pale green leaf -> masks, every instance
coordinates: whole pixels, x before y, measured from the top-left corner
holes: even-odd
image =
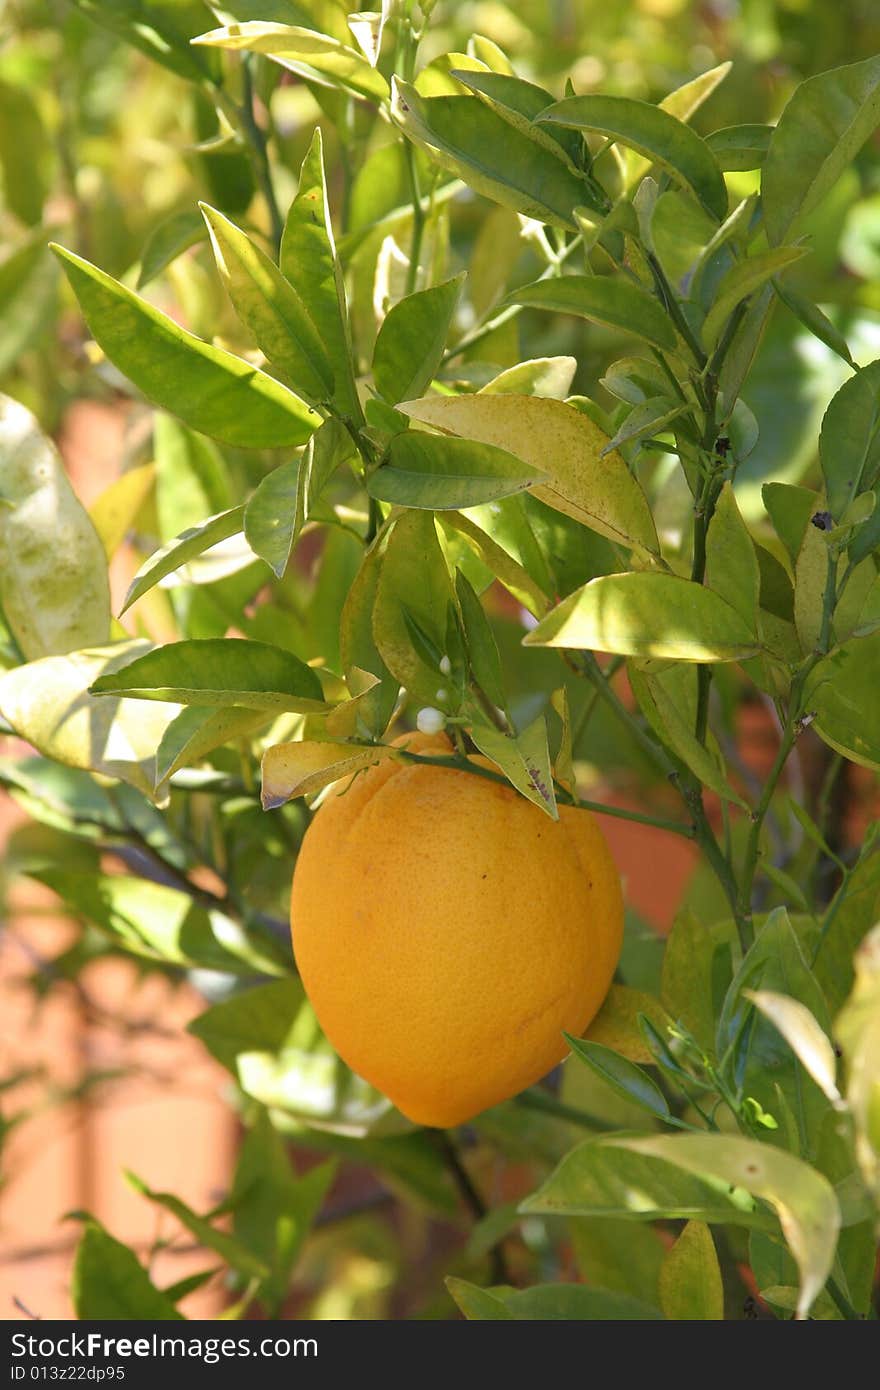
[[[65,268],[94,338],[114,364],[156,404],[180,416],[191,427],[229,444],[252,448],[289,446],[303,443],[321,420],[295,393],[244,360],[200,340],[96,267],[62,247],[52,246]]]
[[[530,466],[546,472],[549,480],[531,489],[537,498],[612,540],[644,553],[656,555],[659,547],[648,500],[619,453],[601,455],[609,439],[589,417],[564,402],[528,396],[504,394],[424,399],[401,406],[402,412],[441,431],[505,449]],[[548,452],[547,441],[552,439],[554,448]]]
[[[730,605],[706,587],[670,574],[639,572],[599,576],[566,598],[523,639],[526,646],[556,646],[693,662],[737,661],[755,654],[759,647],[742,618]]]
[[[25,659],[36,659],[106,642],[110,631],[110,595],[105,550],[91,520],[74,493],[55,445],[43,434],[32,414],[16,400],[0,395],[0,600],[5,619]]]

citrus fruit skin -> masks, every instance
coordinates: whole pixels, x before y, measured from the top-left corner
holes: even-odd
[[[567,1054],[563,1030],[580,1036],[602,1003],[619,957],[624,927],[620,879],[603,836],[589,812],[561,806],[557,823],[508,786],[463,771],[389,760],[332,789],[304,836],[293,879],[291,913],[294,953],[305,988],[327,1037],[350,1068],[387,1095],[408,1118],[422,1125],[448,1127],[461,1123],[540,1079]],[[396,740],[411,752],[442,757],[451,751],[446,736],[414,734]]]

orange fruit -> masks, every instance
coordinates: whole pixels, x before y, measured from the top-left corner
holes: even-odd
[[[293,879],[291,913],[294,953],[305,988],[327,1037],[347,1064],[391,1099],[413,1122],[438,1127],[455,1126],[539,1080],[567,1054],[563,1030],[579,1036],[594,1017],[609,988],[622,943],[623,907],[619,877],[604,838],[590,812],[563,806],[557,823],[510,787],[460,770],[388,760],[332,789],[304,836]],[[396,740],[414,753],[449,754],[446,736],[414,734]]]

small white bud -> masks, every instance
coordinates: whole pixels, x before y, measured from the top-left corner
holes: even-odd
[[[441,732],[446,726],[446,717],[441,710],[431,707],[423,707],[418,713],[416,722],[419,732],[426,734],[435,734]]]
[[[444,688],[439,688],[435,693],[435,697],[439,703],[443,703],[447,701],[448,697],[448,691]]]
[[[450,659],[446,654],[440,659],[439,668],[443,675],[450,675],[452,668]]]

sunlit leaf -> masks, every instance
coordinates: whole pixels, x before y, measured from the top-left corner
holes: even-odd
[[[239,706],[260,710],[306,710],[324,707],[322,685],[313,671],[287,650],[259,642],[236,639],[205,639],[172,643],[156,649],[95,681],[90,689],[94,695],[121,695],[142,700],[211,706]]]
[[[300,398],[265,373],[227,351],[203,342],[99,269],[64,248],[53,246],[67,273],[95,339],[118,368],[156,404],[180,416],[190,427],[230,444],[253,448],[302,444],[321,420]]]
[[[840,1212],[833,1189],[822,1175],[801,1160],[779,1149],[733,1135],[683,1135],[609,1141],[641,1156],[654,1156],[704,1180],[713,1179],[753,1194],[773,1205],[800,1272],[799,1317],[805,1317],[831,1271],[840,1224]]]
[[[524,645],[567,647],[694,662],[735,661],[755,654],[759,645],[738,613],[720,597],[703,586],[678,577],[660,573],[634,572],[598,577],[565,599],[524,638]]]
[[[6,621],[25,658],[33,659],[69,652],[88,645],[99,645],[108,639],[110,628],[110,597],[105,553],[96,529],[70,485],[59,453],[28,410],[16,400],[0,395],[0,600]]]
[[[647,499],[622,458],[615,452],[601,456],[609,439],[590,418],[564,402],[527,396],[505,394],[442,398],[427,398],[401,406],[403,413],[444,432],[508,450],[529,465],[546,472],[549,480],[531,489],[536,497],[608,538],[653,555],[659,546]],[[553,450],[548,452],[547,439],[553,439]]]
[[[657,106],[622,96],[593,95],[569,97],[547,108],[539,119],[546,122],[555,122],[570,128],[594,132],[624,143],[687,185],[706,209],[719,222],[727,214],[727,194],[722,175],[709,149],[696,133],[675,116]]]
[[[299,1118],[308,1125],[343,1135],[363,1135],[376,1131],[401,1133],[411,1128],[386,1098],[349,1070],[326,1041],[298,980],[288,979],[245,991],[206,1010],[189,1025],[189,1031],[195,1034],[222,1065],[233,1073],[244,1091],[262,1103]]]
[[[805,216],[823,200],[880,121],[880,58],[875,57],[811,77],[796,87],[773,132],[762,173],[762,200],[769,241],[779,244]]]
[[[291,798],[316,792],[328,785],[395,756],[395,750],[381,745],[361,746],[354,744],[302,741],[276,744],[266,750],[262,764],[262,802],[264,809],[273,809]]]

